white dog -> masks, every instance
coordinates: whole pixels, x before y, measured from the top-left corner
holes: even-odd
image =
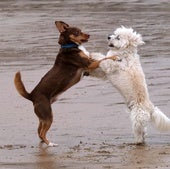
[[[137,144],[144,143],[144,138],[146,130],[147,125],[149,122],[153,122],[157,129],[162,130],[170,130],[170,119],[157,108],[153,104],[150,100],[144,74],[141,66],[139,56],[137,52],[137,46],[144,44],[141,35],[135,32],[134,32],[132,28],[126,28],[122,26],[115,31],[114,34],[108,37],[108,44],[110,48],[107,54],[107,57],[115,55],[120,57],[121,60],[117,61],[110,60],[110,59],[102,61],[100,64],[100,68],[92,72],[91,71],[91,75],[100,78],[106,76],[110,81],[114,87],[118,89],[118,90],[124,98],[131,115],[132,125]],[[92,53],[91,57],[98,60],[104,57],[102,54]]]

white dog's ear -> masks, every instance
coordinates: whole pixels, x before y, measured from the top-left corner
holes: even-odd
[[[135,46],[136,47],[140,45],[146,44],[145,43],[142,38],[141,34],[139,34],[133,31],[133,30],[132,28],[133,33],[131,39],[131,45]]]
[[[137,34],[137,38],[136,41],[137,45],[142,45],[146,43],[144,42],[141,35],[139,34]]]

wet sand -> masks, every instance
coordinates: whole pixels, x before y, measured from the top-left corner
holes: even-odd
[[[67,1],[24,1],[20,0],[16,1],[5,1],[0,1],[0,35],[2,43],[0,49],[0,116],[0,168],[5,169],[86,169],[153,169],[157,168],[161,169],[170,168],[170,132],[161,133],[157,131],[151,126],[148,127],[148,135],[146,139],[146,145],[142,146],[138,146],[134,145],[134,137],[131,128],[131,123],[126,108],[120,95],[111,85],[108,81],[104,81],[89,77],[85,77],[77,84],[60,96],[57,102],[52,105],[54,114],[54,121],[47,137],[53,142],[58,143],[59,147],[48,147],[40,143],[37,134],[37,128],[38,120],[33,111],[32,103],[18,95],[13,84],[13,78],[16,71],[20,70],[26,87],[30,91],[53,64],[56,55],[59,48],[57,41],[59,35],[54,25],[54,20],[63,20],[68,23],[79,27],[91,35],[90,41],[85,45],[90,52],[99,52],[106,53],[107,49],[107,35],[121,25],[130,26],[142,34],[146,44],[140,48],[141,61],[146,77],[151,99],[166,115],[170,117],[170,59],[169,54],[170,30],[169,8],[170,4],[168,0],[142,1],[133,0],[127,1],[89,1],[82,2],[73,0]]]

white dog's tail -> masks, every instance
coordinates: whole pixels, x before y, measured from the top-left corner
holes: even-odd
[[[152,114],[152,121],[157,129],[161,131],[166,131],[170,130],[170,119],[162,112],[156,107],[155,106],[154,111]]]

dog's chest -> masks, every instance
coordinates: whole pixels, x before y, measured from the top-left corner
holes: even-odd
[[[136,57],[132,55],[133,56],[128,56],[127,53],[125,53],[119,52],[121,53],[114,51],[111,50],[107,52],[107,57],[116,56],[117,56],[122,60],[119,62],[112,61],[114,62],[114,65],[117,65],[119,71],[127,71],[135,68],[138,62],[139,62],[136,58]]]
[[[77,47],[82,51],[88,56],[90,56],[89,52],[88,52],[84,46],[81,45]]]

